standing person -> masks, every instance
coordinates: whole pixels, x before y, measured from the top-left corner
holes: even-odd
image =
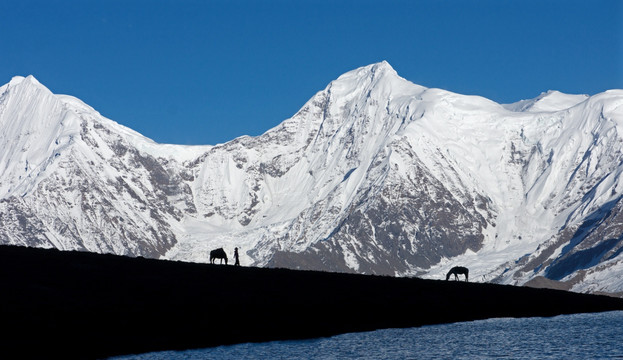
[[[234,254],[235,264],[233,265],[237,266],[240,266],[239,259],[238,249],[239,248],[235,247]]]

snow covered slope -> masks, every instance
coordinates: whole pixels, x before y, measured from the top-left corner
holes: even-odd
[[[487,99],[418,86],[398,76],[388,63],[380,62],[345,73],[311,98],[293,117],[258,137],[244,136],[216,146],[185,146],[158,144],[106,118],[74,97],[53,94],[32,77],[16,77],[0,88],[0,204],[0,242],[202,262],[207,261],[209,250],[222,246],[230,254],[239,246],[243,265],[267,266],[443,278],[450,265],[468,265],[473,280],[520,284],[541,276],[560,281],[576,291],[623,291],[623,218],[621,197],[623,90],[613,90],[592,96],[568,95],[553,91],[513,104],[501,105]]]

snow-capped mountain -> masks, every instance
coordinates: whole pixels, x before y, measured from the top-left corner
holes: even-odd
[[[239,246],[243,265],[267,266],[441,278],[451,265],[460,264],[470,267],[470,280],[520,284],[546,277],[576,291],[623,291],[623,212],[621,174],[623,167],[623,90],[613,90],[592,96],[568,95],[553,90],[530,100],[501,105],[487,99],[418,86],[398,76],[388,63],[382,62],[347,72],[315,95],[294,116],[258,137],[244,136],[216,146],[186,146],[158,144],[103,116],[74,97],[53,94],[32,77],[16,77],[0,88],[0,238],[0,243],[205,262],[213,248],[222,247],[230,254]]]

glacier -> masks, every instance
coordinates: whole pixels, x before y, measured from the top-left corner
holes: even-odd
[[[239,247],[243,265],[433,278],[443,279],[450,266],[468,266],[471,280],[523,285],[544,278],[572,291],[623,293],[623,219],[621,198],[623,90],[615,89],[591,96],[547,91],[535,98],[508,104],[417,85],[399,76],[386,61],[351,70],[314,95],[295,115],[257,137],[243,136],[223,144],[199,146],[160,144],[105,117],[73,96],[53,94],[33,77],[15,77],[0,89],[0,239],[0,243],[207,263],[211,249],[222,247],[230,254]]]

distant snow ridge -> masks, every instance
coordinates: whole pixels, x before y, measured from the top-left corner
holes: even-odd
[[[258,137],[244,136],[217,146],[188,146],[159,144],[106,118],[74,97],[53,94],[33,77],[16,77],[0,88],[0,228],[0,243],[205,262],[211,249],[223,246],[230,255],[239,246],[243,265],[249,265],[442,278],[449,267],[460,264],[470,267],[470,280],[517,284],[545,277],[575,291],[623,292],[623,212],[621,174],[623,167],[623,90],[612,90],[592,96],[563,94],[552,90],[531,100],[501,105],[487,99],[418,86],[398,76],[386,61],[347,72],[315,95],[291,118]]]

